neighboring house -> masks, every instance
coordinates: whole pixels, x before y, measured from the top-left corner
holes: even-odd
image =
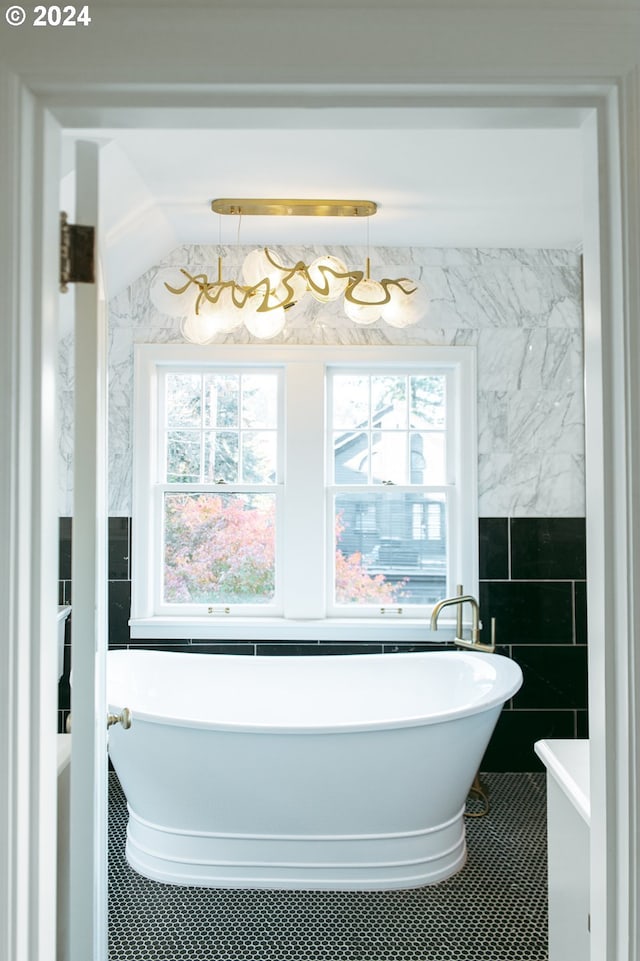
[[[352,493],[341,502],[340,521],[343,526],[338,545],[345,555],[360,553],[370,575],[383,574],[387,582],[394,585],[405,581],[402,595],[417,603],[432,603],[444,596],[446,588],[446,522],[444,502],[436,497],[426,500],[422,493],[406,494],[400,502],[390,504],[386,498],[376,497],[375,488],[367,487],[360,499]],[[374,432],[370,455],[368,434],[357,428],[339,436],[334,443],[336,484],[356,484],[361,482],[369,456],[374,483],[385,484],[393,483],[379,473],[379,443]],[[410,466],[412,483],[421,484],[426,467],[421,434],[411,436]],[[374,430],[384,430],[388,421],[395,423],[392,403],[376,411],[373,426]]]

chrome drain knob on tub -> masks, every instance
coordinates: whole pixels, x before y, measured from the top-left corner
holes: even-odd
[[[120,714],[107,714],[107,728],[108,728],[118,723],[126,730],[130,729],[132,722],[132,717],[130,709],[125,707]]]
[[[131,727],[132,721],[132,716],[130,708],[124,708],[120,714],[107,714],[107,729],[119,722],[126,731]],[[68,714],[65,725],[66,733],[71,733],[72,725],[72,715]]]

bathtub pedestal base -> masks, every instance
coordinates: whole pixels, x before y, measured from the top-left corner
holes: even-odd
[[[162,828],[138,817],[130,810],[126,851],[128,863],[137,872],[153,880],[173,884],[212,887],[326,890],[383,890],[418,887],[438,883],[463,868],[466,858],[465,832],[462,811],[447,823],[419,831],[396,834],[329,836],[277,836],[205,834]]]

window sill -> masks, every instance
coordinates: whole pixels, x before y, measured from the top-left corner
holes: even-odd
[[[185,617],[176,618],[160,617],[131,619],[130,624],[132,638],[146,640],[179,640],[184,639],[215,640],[274,641],[370,641],[383,643],[430,641],[440,643],[453,639],[455,632],[453,622],[443,622],[437,631],[432,631],[426,619],[397,619],[383,622],[377,619],[349,618],[294,620],[281,618]]]

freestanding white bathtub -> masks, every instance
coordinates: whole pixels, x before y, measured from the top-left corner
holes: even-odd
[[[131,729],[110,728],[109,752],[129,804],[126,857],[135,870],[151,879],[183,885],[301,889],[392,889],[437,883],[458,871],[465,861],[464,803],[504,702],[519,689],[523,676],[517,663],[498,655],[459,651],[424,653],[300,656],[205,655],[140,651],[113,651],[108,654],[108,702],[113,714],[130,707],[133,719]]]

